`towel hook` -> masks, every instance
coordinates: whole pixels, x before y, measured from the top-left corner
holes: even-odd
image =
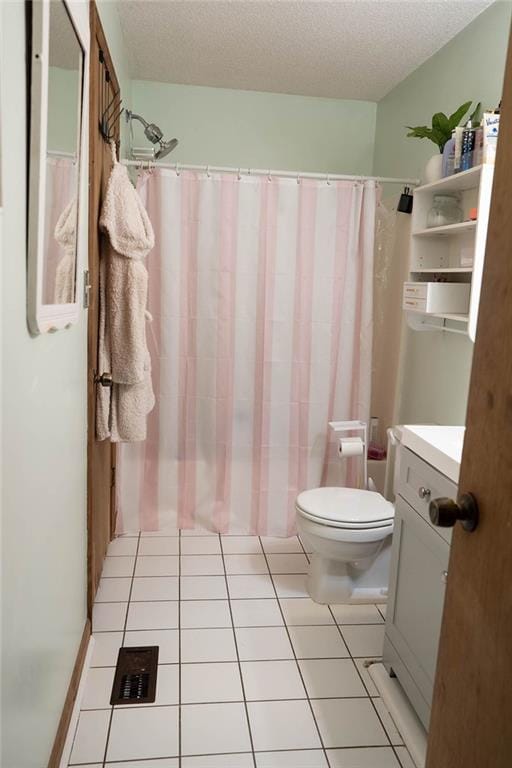
[[[117,100],[121,93],[117,92],[113,96],[102,115],[100,125],[100,129],[103,137],[107,142],[116,137],[115,136],[112,126],[120,116],[124,110],[122,106],[122,99]]]

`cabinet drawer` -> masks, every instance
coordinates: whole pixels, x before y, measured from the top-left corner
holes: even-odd
[[[414,281],[404,282],[403,293],[403,308],[412,311],[421,311],[428,314],[450,313],[457,314],[465,314],[469,311],[470,283],[412,282]],[[416,306],[415,301],[421,302]]]
[[[412,298],[404,296],[403,301],[403,309],[412,311],[423,312],[427,312],[427,302],[426,298]]]
[[[426,298],[427,294],[428,283],[410,282],[404,282],[403,295],[404,299],[407,298]]]
[[[400,447],[398,492],[424,519],[430,525],[434,531],[448,542],[451,542],[452,529],[436,527],[431,524],[428,511],[430,500],[440,497],[457,498],[457,485],[405,447]]]

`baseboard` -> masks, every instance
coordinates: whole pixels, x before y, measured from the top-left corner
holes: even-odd
[[[369,666],[368,671],[381,697],[383,702],[396,726],[414,763],[417,768],[425,768],[427,744],[427,734],[422,724],[414,711],[397,678],[391,678],[382,663],[376,663]]]
[[[76,702],[83,670],[88,652],[91,635],[91,622],[87,618],[84,628],[76,659],[59,723],[51,754],[48,764],[48,768],[60,768],[67,737]]]

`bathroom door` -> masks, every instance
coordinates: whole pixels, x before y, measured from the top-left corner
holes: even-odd
[[[96,411],[96,388],[95,375],[97,371],[99,311],[99,258],[102,245],[98,224],[102,200],[112,163],[110,146],[103,140],[99,127],[104,109],[120,89],[95,4],[91,3],[90,10],[91,33],[90,68],[90,148],[89,239],[89,281],[90,285],[88,329],[88,608],[90,614],[101,574],[104,558],[115,527],[115,448],[109,441],[97,442],[95,435]],[[115,136],[119,139],[119,117],[115,123]]]
[[[510,768],[512,761],[512,455],[510,438],[512,434],[512,49],[509,41],[499,140],[478,323],[469,396],[466,433],[458,493],[471,492],[477,498],[480,514],[480,523],[473,533],[467,533],[458,522],[454,531],[439,652],[426,768]]]

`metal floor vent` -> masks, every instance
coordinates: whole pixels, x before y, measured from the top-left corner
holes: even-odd
[[[156,688],[159,646],[148,646],[146,647],[122,647],[119,651],[110,704],[115,705],[154,703],[156,696]]]

